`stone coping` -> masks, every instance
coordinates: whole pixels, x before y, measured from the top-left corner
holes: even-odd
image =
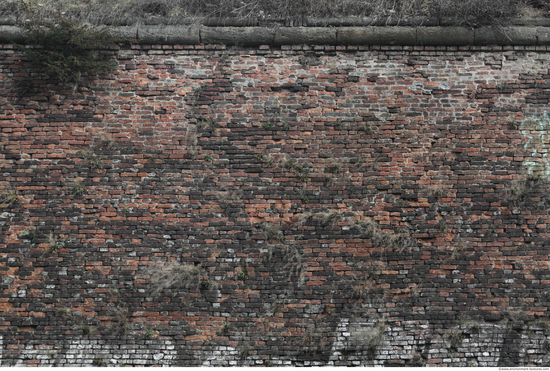
[[[353,26],[331,27],[209,27],[201,25],[142,25],[134,26],[113,27],[114,34],[135,40],[140,44],[195,45],[202,44],[216,44],[250,46],[269,45],[273,46],[290,45],[385,45],[408,46],[486,46],[490,45],[505,46],[527,46],[550,45],[550,26],[516,26],[497,28],[488,27],[478,28],[431,26]],[[24,43],[25,39],[20,28],[12,25],[2,25],[0,29],[0,43]]]

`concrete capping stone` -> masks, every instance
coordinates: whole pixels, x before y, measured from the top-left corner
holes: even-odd
[[[537,29],[532,27],[508,27],[499,29],[486,27],[484,28],[475,29],[474,44],[472,45],[480,45],[484,46],[491,45],[514,45],[518,46],[533,45],[538,45],[537,34]]]
[[[276,32],[273,28],[251,27],[230,27],[216,28],[202,27],[200,30],[200,43],[205,44],[214,44],[237,45],[247,46],[264,45],[268,45],[273,44]]]
[[[412,45],[416,45],[416,28],[410,27],[353,27],[345,28],[337,28],[337,40],[339,45],[400,45],[398,46]]]
[[[138,31],[138,27],[128,27],[122,26],[124,27],[117,27],[114,31],[115,35],[120,37],[133,40],[138,40],[139,36]]]
[[[12,17],[3,17],[5,18],[0,18],[0,25],[16,25],[16,19]]]
[[[284,45],[308,44],[327,45],[337,45],[337,28],[315,28],[303,27],[295,28],[289,27],[291,28],[280,28],[276,29],[273,44],[277,46]]]
[[[374,27],[342,27],[337,30],[337,43],[340,45],[378,45],[378,36],[375,32]]]
[[[137,29],[137,36],[136,38],[139,44],[169,44],[173,45],[178,44],[196,45],[201,43],[200,39],[199,28],[192,26],[185,27],[177,26],[143,26],[138,28]],[[118,31],[119,27],[114,29]]]
[[[462,46],[473,45],[475,32],[471,29],[460,27],[419,27],[417,30],[417,44],[423,46]]]
[[[550,28],[538,28],[537,31],[537,37],[538,45],[550,45]]]
[[[375,27],[375,31],[377,35],[378,41],[376,45],[397,45],[402,46],[413,45],[417,45],[416,28],[414,27]]]
[[[550,45],[550,27],[516,27],[492,28],[488,27],[475,29],[463,27],[429,27],[425,26],[417,27],[402,26],[398,27],[359,26],[341,27],[208,27],[195,25],[124,26],[111,28],[115,34],[122,37],[135,40],[140,44],[194,45],[205,44],[216,44],[250,46],[267,45],[271,46],[292,45],[351,45],[440,46],[527,46]],[[10,25],[1,25],[0,30],[0,43],[24,43],[25,39],[22,32],[18,27]]]
[[[25,38],[21,29],[15,26],[0,26],[0,43],[9,43],[13,42],[18,43],[24,43],[25,39]]]

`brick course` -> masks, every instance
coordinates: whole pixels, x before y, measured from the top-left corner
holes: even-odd
[[[25,59],[9,45],[0,45],[0,190],[2,194],[0,257],[1,365],[62,365],[107,364],[191,366],[202,365],[400,365],[475,366],[544,365],[548,364],[548,225],[547,106],[550,94],[547,47],[295,46],[226,47],[222,45],[136,45],[113,52],[120,66],[115,73],[86,78],[80,85],[61,85],[32,73]]]

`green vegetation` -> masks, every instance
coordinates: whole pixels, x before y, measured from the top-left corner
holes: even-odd
[[[212,283],[208,280],[204,281],[203,280],[200,284],[199,290],[201,294],[202,295],[203,295],[209,290],[212,288]]]
[[[61,247],[61,246],[58,242],[56,237],[53,234],[51,231],[48,237],[48,242],[49,246],[48,247],[48,251],[53,254],[57,252]]]
[[[365,132],[368,135],[372,134],[373,130],[371,126],[367,124],[365,124],[365,125],[361,127],[361,130]]]
[[[230,323],[228,321],[224,321],[220,327],[218,333],[219,335],[226,334],[228,333],[231,327]]]
[[[29,229],[21,232],[21,233],[19,236],[20,238],[28,240],[32,243],[37,242],[35,241],[39,238],[38,237],[36,229]]]
[[[283,164],[285,168],[290,169],[300,182],[307,182],[309,175],[309,171],[302,165],[298,165],[298,164],[295,159],[294,159],[288,155],[286,155],[283,161]]]
[[[88,161],[91,169],[94,170],[99,170],[103,169],[103,163],[102,159],[98,157],[95,153],[91,153],[87,158]]]
[[[58,314],[59,312],[59,314],[64,316],[69,314],[70,312],[68,308],[62,307],[64,308],[60,308],[57,312]]]
[[[94,358],[92,361],[92,365],[98,367],[103,367],[107,366],[107,365],[103,359],[99,358]]]
[[[238,273],[238,278],[243,281],[249,278],[248,270],[248,263],[245,261],[241,269]]]
[[[98,72],[107,72],[112,70],[116,67],[107,54],[100,53],[99,49],[108,48],[114,44],[122,42],[122,39],[113,36],[107,28],[93,28],[74,20],[70,20],[64,16],[62,12],[51,12],[48,19],[38,12],[38,7],[33,6],[26,2],[21,1],[17,4],[25,20],[19,23],[27,38],[27,43],[33,47],[27,47],[15,44],[16,49],[24,52],[28,57],[32,65],[38,72],[62,83],[77,82],[83,74],[90,74]]]
[[[96,330],[95,328],[88,325],[82,325],[81,328],[83,334],[86,335],[91,335]]]
[[[272,165],[274,161],[273,160],[270,156],[271,155],[266,155],[262,153],[258,153],[260,154],[256,154],[255,157],[259,162],[264,163],[268,165]]]
[[[508,124],[508,129],[512,130],[516,130],[519,129],[519,125],[518,122],[514,121],[509,121]]]
[[[147,339],[151,339],[155,337],[155,330],[152,328],[150,328],[146,331],[145,336]]]
[[[4,197],[2,201],[0,201],[1,203],[9,205],[15,204],[19,202],[19,199],[15,191],[11,190],[2,196],[4,196]]]
[[[84,185],[77,180],[74,181],[74,186],[71,193],[73,196],[80,195],[85,194],[83,193],[87,190],[86,189],[85,185]]]
[[[268,121],[269,122],[264,122],[261,126],[262,128],[266,130],[272,127],[273,125],[273,123],[272,123]]]

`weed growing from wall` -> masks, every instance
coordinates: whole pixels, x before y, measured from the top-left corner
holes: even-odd
[[[321,226],[325,227],[331,224],[333,224],[342,219],[341,214],[337,211],[333,211],[329,210],[324,212],[309,213],[305,213],[300,216],[300,220],[303,224],[308,225],[317,226]]]
[[[365,275],[364,279],[357,282],[356,285],[354,282],[351,292],[351,298],[358,300],[366,299],[369,295],[371,291],[377,288],[376,280],[377,272],[369,272],[369,274]]]
[[[224,335],[228,334],[231,328],[231,324],[227,321],[223,321],[221,325],[218,330],[218,335]]]
[[[360,129],[362,131],[366,134],[368,135],[372,134],[373,130],[371,126],[367,124],[363,125]]]
[[[11,92],[11,96],[17,98],[18,103],[24,96],[32,91],[34,87],[34,83],[32,79],[28,76],[21,79],[17,79]]]
[[[255,157],[259,162],[264,163],[268,165],[272,165],[274,161],[273,160],[269,154],[258,153],[260,154],[256,154]]]
[[[291,170],[292,172],[297,178],[300,182],[307,182],[309,176],[309,172],[303,165],[299,165],[296,161],[296,160],[291,157],[287,155],[284,159],[283,162],[284,167]]]
[[[48,251],[53,254],[57,252],[62,246],[61,245],[53,234],[53,232],[49,232],[51,233],[48,236]]]
[[[242,195],[242,191],[226,191],[218,193],[217,198],[219,202],[219,205],[222,211],[225,216],[229,216],[233,212],[240,207],[240,204]]]
[[[30,229],[22,231],[19,237],[23,239],[28,240],[32,243],[36,242],[38,238],[38,235],[36,229]]]
[[[413,367],[422,367],[426,364],[426,360],[424,358],[421,353],[416,350],[412,353],[411,363]]]
[[[158,333],[159,332],[155,330],[154,327],[149,327],[151,328],[147,328],[144,333],[143,333],[146,339],[152,339],[156,337]]]
[[[460,330],[456,329],[446,333],[442,336],[442,338],[448,341],[449,341],[451,350],[456,350],[457,347],[461,344],[465,337],[464,333]]]
[[[263,227],[266,233],[266,238],[268,241],[277,242],[283,242],[284,238],[283,232],[278,228],[280,227],[271,224],[267,224]]]
[[[99,170],[103,169],[103,162],[101,158],[95,153],[91,151],[88,151],[84,156],[88,163],[90,167],[90,169],[95,170]]]
[[[85,325],[81,325],[80,328],[82,330],[82,334],[87,336],[93,334],[96,330],[96,328],[89,326],[91,325],[83,324]]]
[[[509,183],[506,191],[507,195],[507,199],[513,203],[513,204],[517,204],[525,199],[528,193],[528,184],[526,179],[515,179]]]
[[[238,353],[239,359],[243,362],[248,358],[249,354],[249,353],[252,349],[252,347],[249,342],[245,342],[238,347]]]
[[[306,351],[309,356],[318,356],[325,351],[325,348],[328,342],[327,338],[326,329],[315,326],[316,327],[309,327],[305,334],[303,336],[300,343],[304,346]]]
[[[526,201],[531,197],[540,195],[541,199],[548,199],[548,195],[550,188],[550,182],[542,177],[537,176],[537,174],[532,174],[511,181],[506,186],[505,191],[506,199],[515,206],[518,206]]]
[[[186,147],[187,152],[192,159],[196,157],[198,149],[197,144],[198,143],[197,130],[196,126],[188,126],[186,130],[185,136],[183,140],[183,143]]]
[[[112,324],[111,328],[115,331],[120,335],[126,335],[128,331],[129,316],[127,308],[119,307],[112,308],[109,314],[112,316]]]
[[[198,119],[197,120],[196,126],[199,130],[204,131],[212,131],[218,128],[218,124],[214,121],[214,119],[209,116],[205,116]]]
[[[374,220],[367,218],[355,223],[355,227],[359,232],[360,235],[364,237],[371,238],[374,246],[387,246],[396,251],[402,251],[409,250],[416,246],[416,240],[407,231],[398,233],[389,233],[380,231],[378,224]]]
[[[341,161],[337,160],[334,158],[332,158],[331,164],[327,169],[327,170],[329,173],[338,174],[342,172],[342,165]]]
[[[153,297],[157,295],[166,289],[176,285],[181,285],[187,287],[194,282],[199,283],[200,281],[200,266],[189,265],[187,264],[182,264],[178,262],[169,262],[156,265],[152,267],[148,270],[148,274],[150,274],[149,283]]]
[[[268,121],[269,122],[266,122],[262,123],[261,127],[265,130],[267,130],[271,128],[274,124],[273,123]]]
[[[14,190],[10,190],[3,195],[3,199],[0,202],[2,204],[8,206],[16,204],[19,202],[19,198]]]
[[[92,361],[92,365],[96,367],[103,367],[108,366],[102,358],[94,358]]]
[[[33,67],[42,74],[63,83],[72,82],[77,82],[83,74],[113,71],[116,66],[107,55],[98,51],[124,41],[112,35],[107,28],[93,28],[64,18],[60,13],[56,13],[53,19],[46,19],[41,16],[30,6],[22,1],[22,5],[28,18],[19,24],[27,38],[27,44],[39,47],[27,47],[15,44],[15,47],[27,55]]]
[[[298,285],[301,286],[304,284],[305,278],[305,273],[306,267],[302,260],[302,255],[297,248],[289,248],[289,249],[285,257],[288,262],[283,268],[284,271],[290,266],[289,278],[292,277],[293,273],[298,277]]]
[[[240,271],[238,271],[238,275],[237,275],[240,280],[243,281],[249,278],[248,269],[248,264],[245,260],[244,263],[243,263]]]
[[[374,325],[362,326],[351,332],[347,344],[346,348],[349,353],[354,352],[366,352],[369,359],[374,359],[375,355],[383,341],[386,323],[383,319],[377,321]]]
[[[73,182],[73,185],[71,189],[71,195],[74,196],[81,195],[85,193],[86,189],[85,185],[82,184],[79,180],[75,179]]]

